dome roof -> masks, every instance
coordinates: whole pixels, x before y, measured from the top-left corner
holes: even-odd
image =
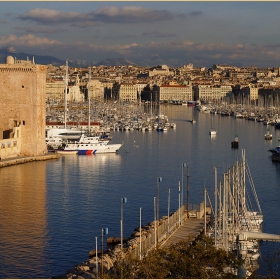
[[[15,62],[14,58],[11,56],[7,56],[6,59],[6,64],[14,64]]]

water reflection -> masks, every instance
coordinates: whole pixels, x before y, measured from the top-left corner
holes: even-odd
[[[95,236],[101,237],[101,227],[109,227],[109,236],[120,236],[120,197],[127,197],[128,201],[124,210],[124,236],[128,237],[139,224],[139,208],[142,208],[142,224],[152,222],[154,215],[153,198],[156,194],[156,178],[162,176],[163,180],[160,185],[160,215],[167,215],[168,207],[168,190],[171,189],[170,211],[174,212],[178,206],[178,182],[182,177],[182,163],[186,162],[189,167],[190,180],[190,203],[199,204],[203,199],[203,188],[206,187],[212,198],[214,191],[214,173],[213,166],[217,168],[219,180],[240,155],[240,150],[246,148],[246,156],[265,217],[263,232],[279,233],[279,225],[275,219],[275,213],[279,213],[279,199],[280,195],[279,180],[279,165],[272,163],[267,150],[277,145],[276,140],[280,132],[272,129],[273,137],[272,142],[265,142],[264,137],[266,128],[263,124],[216,115],[213,118],[213,126],[218,132],[214,139],[209,136],[212,115],[204,114],[186,106],[163,106],[160,112],[169,117],[169,123],[175,122],[177,127],[165,133],[154,131],[141,132],[137,131],[112,132],[114,143],[125,142],[118,154],[100,154],[89,156],[79,156],[73,155],[61,156],[59,160],[31,163],[0,169],[1,182],[0,215],[0,278],[49,278],[60,274],[86,259],[89,251],[95,248]],[[236,133],[239,138],[239,149],[231,149],[231,143]],[[189,123],[189,119],[196,119],[196,124]]]
[[[19,276],[16,272],[17,268],[25,273],[27,278],[30,270],[30,275],[36,275],[36,269],[39,275],[44,260],[44,251],[47,244],[46,233],[47,235],[46,208],[46,167],[44,163],[29,163],[27,164],[0,169],[1,180],[0,193],[1,191],[0,202],[0,214],[1,212],[0,223],[1,229],[0,234],[1,252],[0,259],[1,269],[5,270],[4,275],[8,275],[15,278]],[[33,173],[29,172],[31,165]],[[31,186],[28,188],[25,186]]]

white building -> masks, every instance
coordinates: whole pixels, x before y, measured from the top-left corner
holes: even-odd
[[[165,101],[192,101],[193,99],[192,87],[188,85],[166,84],[168,85],[162,85],[158,88],[160,88],[160,96],[159,100],[164,102]]]
[[[119,92],[119,97],[120,101],[137,102],[137,88],[136,84],[128,83],[123,83],[120,85]]]
[[[92,99],[103,100],[104,98],[104,84],[99,81],[100,80],[92,79],[94,80],[90,80],[87,85],[88,93],[89,98]]]
[[[247,86],[242,88],[242,90],[245,94],[249,96],[249,100],[252,102],[253,101],[258,100],[258,90],[259,90],[257,85],[249,85]]]
[[[230,93],[232,92],[232,88],[231,86],[223,85],[219,86],[205,85],[197,85],[193,87],[194,94],[194,98],[195,100],[210,101],[215,101],[220,100],[224,97],[225,97]]]
[[[54,100],[58,102],[59,101],[64,100],[65,96],[65,82],[63,81],[55,81],[57,82],[46,83],[46,96],[47,100]]]
[[[69,91],[67,95],[67,101],[74,102],[84,102],[84,95],[81,91],[80,89],[80,85],[78,76],[77,74],[75,85],[71,87],[69,87]]]
[[[162,65],[151,69],[150,71],[149,69],[149,77],[158,76],[158,75],[167,76],[172,75],[173,77],[174,73],[175,72],[170,72],[168,66],[166,65]]]

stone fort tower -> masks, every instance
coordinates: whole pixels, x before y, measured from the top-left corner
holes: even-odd
[[[0,152],[0,157],[4,158],[16,156],[35,156],[44,154],[47,151],[45,139],[45,126],[46,104],[46,66],[41,65],[37,65],[32,61],[15,60],[11,55],[6,58],[6,64],[0,64]]]

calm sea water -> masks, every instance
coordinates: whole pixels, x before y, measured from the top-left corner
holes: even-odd
[[[108,228],[110,236],[120,236],[120,202],[122,197],[127,197],[127,203],[123,205],[124,227],[124,237],[128,237],[139,224],[139,212],[142,207],[142,225],[146,224],[154,220],[153,203],[156,192],[157,177],[163,177],[159,184],[160,216],[168,214],[168,189],[171,194],[171,212],[178,209],[178,182],[183,179],[186,186],[186,168],[182,168],[182,163],[186,163],[189,168],[190,203],[199,203],[203,201],[203,187],[207,188],[210,196],[214,193],[214,166],[218,171],[218,179],[222,180],[222,174],[232,167],[236,159],[241,159],[241,149],[245,149],[246,156],[254,183],[265,218],[263,226],[263,232],[280,234],[280,225],[277,218],[280,212],[280,164],[272,163],[268,149],[276,146],[280,132],[272,127],[273,141],[265,141],[264,136],[267,128],[261,123],[202,113],[186,106],[161,106],[160,112],[168,117],[170,122],[175,122],[178,127],[167,132],[146,132],[136,131],[112,132],[112,143],[125,142],[118,154],[86,156],[61,156],[59,160],[29,163],[0,169],[1,182],[0,187],[0,278],[48,278],[64,273],[68,269],[87,259],[89,251],[95,248],[95,236],[100,246],[101,232],[102,228]],[[230,144],[236,133],[239,137],[239,150],[232,150]],[[210,138],[209,131],[212,125],[218,131],[216,136]],[[197,121],[194,125],[188,121],[193,118]]]

